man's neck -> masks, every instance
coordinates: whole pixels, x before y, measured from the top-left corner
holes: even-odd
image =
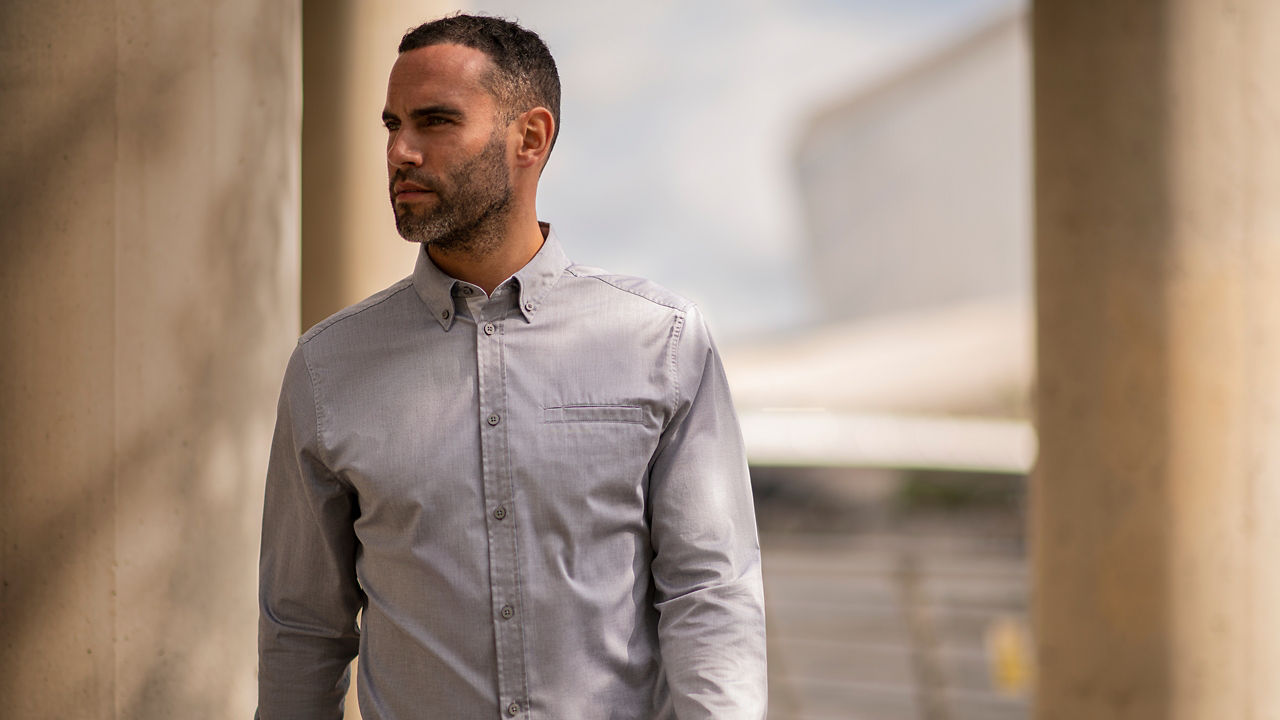
[[[491,245],[492,249],[478,254],[465,250],[449,252],[429,244],[426,249],[429,258],[442,271],[454,278],[477,285],[489,295],[502,282],[522,268],[537,254],[545,239],[540,225],[534,220],[509,229],[506,235]]]

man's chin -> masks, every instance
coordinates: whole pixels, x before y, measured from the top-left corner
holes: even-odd
[[[406,241],[419,244],[428,244],[432,238],[429,235],[415,228],[403,228],[398,225],[397,230],[401,237]]]
[[[422,219],[409,214],[397,212],[395,220],[398,233],[407,241],[422,244],[429,244],[439,233],[438,229],[433,227]]]

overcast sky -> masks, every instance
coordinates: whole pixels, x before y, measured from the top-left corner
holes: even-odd
[[[553,223],[572,257],[579,262],[652,278],[700,303],[721,339],[760,335],[810,322],[812,306],[799,251],[805,241],[793,179],[792,152],[801,130],[815,111],[887,76],[900,66],[1022,4],[1021,0],[799,0],[767,2],[760,0],[657,0],[620,4],[588,0],[528,3],[504,0],[471,3],[467,8],[517,20],[544,36],[557,60],[563,84],[562,132],[541,184],[539,216]]]

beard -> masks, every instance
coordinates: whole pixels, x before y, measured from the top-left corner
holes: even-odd
[[[451,172],[434,178],[417,172],[414,168],[398,169],[392,174],[390,186],[403,179],[431,189],[436,195],[434,207],[426,208],[409,203],[397,204],[392,190],[392,203],[398,232],[406,240],[432,246],[442,251],[480,256],[488,254],[502,242],[497,231],[510,208],[512,196],[509,171],[505,161],[505,137],[496,131],[483,149]]]

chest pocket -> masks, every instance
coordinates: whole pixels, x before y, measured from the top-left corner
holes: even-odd
[[[543,408],[543,423],[619,423],[642,424],[645,416],[641,407],[633,405],[568,405]]]
[[[559,515],[565,513],[581,520],[588,517],[604,518],[638,524],[642,522],[647,469],[658,439],[658,431],[646,409],[640,404],[598,404],[581,403],[544,407],[542,422],[535,451],[547,473],[538,484],[540,495],[550,503],[542,512]]]

